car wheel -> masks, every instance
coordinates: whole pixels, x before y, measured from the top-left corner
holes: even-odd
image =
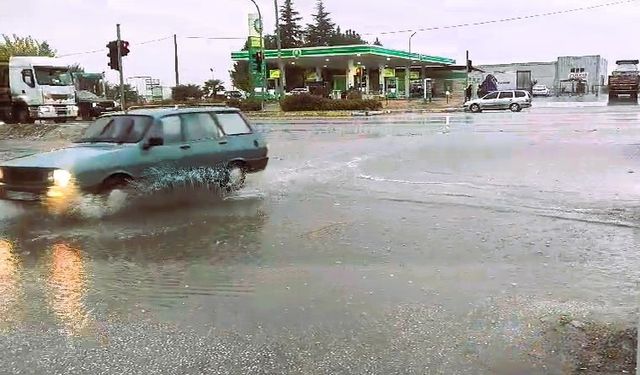
[[[470,111],[474,113],[478,113],[481,112],[481,109],[479,105],[477,104],[472,104],[470,107]]]
[[[521,111],[521,106],[519,104],[515,103],[514,103],[510,105],[510,110],[513,112],[517,112]]]
[[[107,178],[102,184],[99,190],[99,192],[104,194],[108,194],[115,190],[122,190],[126,188],[131,182],[131,177],[124,175],[114,175]]]
[[[246,168],[242,165],[238,163],[232,163],[226,168],[224,181],[223,186],[227,191],[234,191],[242,189],[244,187],[246,178]]]

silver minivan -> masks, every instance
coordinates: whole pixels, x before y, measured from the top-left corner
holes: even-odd
[[[476,113],[485,110],[510,110],[513,112],[518,112],[525,108],[531,107],[532,98],[529,92],[522,90],[506,90],[491,92],[481,98],[471,100],[464,103],[464,109]]]

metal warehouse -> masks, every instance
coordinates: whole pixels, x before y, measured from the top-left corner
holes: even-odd
[[[556,95],[587,94],[599,94],[602,86],[606,85],[608,64],[606,59],[599,55],[592,55],[588,56],[562,56],[551,62],[533,62],[487,65],[477,66],[483,73],[472,73],[469,80],[477,92],[490,75],[495,78],[496,89],[517,89],[530,90],[533,85],[545,85]]]

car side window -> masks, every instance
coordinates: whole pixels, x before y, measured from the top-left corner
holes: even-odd
[[[522,91],[517,91],[516,93],[515,91],[515,96],[518,98],[526,97],[526,93]]]
[[[225,134],[230,136],[233,135],[250,134],[252,133],[251,129],[248,125],[244,119],[239,113],[235,112],[223,112],[215,114],[218,122]]]
[[[35,83],[33,73],[31,69],[23,69],[21,73],[24,84],[25,83],[30,87],[35,87]]]
[[[482,98],[486,100],[491,99],[496,99],[498,95],[498,92],[492,92],[494,93],[490,93],[484,97]]]
[[[209,139],[216,139],[220,137],[220,131],[213,118],[209,113],[190,113],[181,115],[183,121],[185,138],[186,141],[197,141]]]
[[[514,93],[509,91],[510,92],[500,92],[500,94],[499,98],[502,99],[512,99],[514,97]]]
[[[172,144],[179,143],[183,141],[182,136],[182,131],[181,120],[179,116],[175,115],[162,118],[161,123],[162,135],[164,140],[164,144]]]

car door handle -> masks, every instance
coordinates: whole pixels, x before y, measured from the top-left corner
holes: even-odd
[[[184,150],[189,149],[192,147],[189,145],[183,145],[179,147]]]

